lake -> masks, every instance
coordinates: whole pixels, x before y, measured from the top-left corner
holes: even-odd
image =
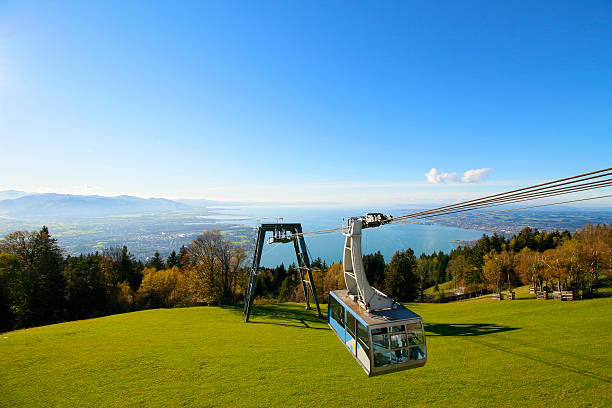
[[[452,241],[467,241],[480,238],[484,232],[480,231],[437,225],[407,224],[389,224],[384,226],[364,230],[362,237],[362,249],[364,254],[380,251],[388,263],[396,251],[412,247],[417,257],[423,252],[430,253],[439,251],[448,252],[458,246]],[[371,210],[288,207],[242,206],[236,207],[209,208],[216,213],[209,218],[215,218],[224,223],[233,222],[237,224],[256,226],[258,222],[264,223],[285,222],[300,222],[305,232],[342,226],[342,217],[363,215]],[[305,237],[311,259],[319,257],[329,264],[341,260],[345,237],[339,231],[326,234],[305,235]],[[284,263],[286,266],[296,261],[293,246],[289,244],[269,244],[265,243],[260,265],[270,267]],[[396,216],[405,214],[406,210],[396,210]],[[277,217],[283,217],[282,222]]]

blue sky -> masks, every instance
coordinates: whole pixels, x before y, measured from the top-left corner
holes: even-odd
[[[603,0],[578,2],[443,2],[413,1],[391,2],[229,2],[62,1],[56,2],[3,1],[0,9],[0,188],[109,195],[124,194],[165,197],[192,197],[239,200],[368,203],[424,203],[452,201],[611,166],[612,162],[612,2]],[[432,183],[425,176],[434,167],[440,173],[457,173],[456,181]],[[459,182],[466,170],[488,169],[476,183]]]

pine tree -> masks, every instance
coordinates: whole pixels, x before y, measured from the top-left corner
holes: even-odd
[[[165,269],[165,267],[163,259],[161,258],[160,253],[156,251],[154,254],[153,258],[148,262],[148,267],[153,267],[159,271]]]
[[[384,283],[385,293],[397,301],[404,302],[413,301],[417,298],[418,284],[415,272],[417,265],[416,258],[411,248],[403,251],[397,251],[394,255],[391,261],[387,266]]]
[[[175,266],[179,266],[179,260],[175,251],[173,250],[168,257],[166,263],[169,270]]]
[[[178,264],[179,268],[183,268],[187,265],[189,258],[188,252],[186,246],[182,245],[179,251],[178,258]]]
[[[45,324],[54,323],[62,320],[65,314],[66,302],[66,282],[63,272],[63,259],[62,252],[57,243],[56,239],[52,238],[47,227],[43,226],[41,230],[36,234],[34,241],[34,262],[33,267],[35,272],[39,278],[37,296],[33,310],[35,314],[34,320],[38,324]]]

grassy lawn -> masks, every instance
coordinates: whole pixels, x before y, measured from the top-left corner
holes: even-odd
[[[440,291],[450,291],[454,289],[452,280],[448,282],[440,283],[438,287]],[[424,293],[427,294],[431,295],[435,293],[435,286],[432,286],[432,287],[425,289]]]
[[[254,406],[350,406],[363,407],[386,406],[612,406],[612,298],[574,302],[560,302],[525,299],[512,302],[497,302],[487,299],[446,304],[418,304],[409,306],[423,316],[427,325],[429,362],[422,368],[369,378],[322,321],[296,304],[254,306],[253,324],[243,324],[241,309],[209,307],[145,311],[0,334],[0,405],[5,406]]]

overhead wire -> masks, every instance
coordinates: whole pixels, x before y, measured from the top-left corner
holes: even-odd
[[[399,223],[404,220],[411,219],[423,219],[469,211],[484,208],[499,206],[519,202],[528,201],[601,188],[612,186],[612,178],[585,183],[585,181],[597,179],[612,175],[612,168],[604,169],[535,185],[462,202],[392,218],[390,223]],[[315,235],[335,232],[343,229],[343,226],[319,230],[302,232],[294,235]],[[559,203],[547,204],[525,207],[519,209],[531,208],[603,198],[609,196],[601,196],[593,198],[566,201]],[[511,210],[502,210],[501,212]]]
[[[476,216],[490,214],[522,210],[541,207],[573,203],[592,200],[612,197],[612,194],[606,195],[594,197],[590,197],[581,199],[570,200],[552,203],[541,204],[537,205],[527,206],[509,209],[500,210],[484,212],[480,212],[472,214],[465,214],[461,215],[453,216],[453,218],[459,218]],[[391,225],[414,224],[419,223],[416,221],[399,221],[394,224],[388,224]]]
[[[480,204],[471,207],[437,213],[421,215],[417,215],[409,217],[404,217],[399,221],[409,218],[415,218],[419,219],[430,218],[452,214],[476,210],[476,209],[494,207],[505,205],[518,202],[530,201],[545,198],[574,193],[582,191],[587,191],[607,187],[612,185],[612,179],[608,182],[597,186],[577,187],[569,188],[548,193],[539,193],[537,194],[524,196],[500,202],[489,204]],[[396,222],[399,220],[395,219],[391,222]]]
[[[539,192],[544,193],[551,191],[558,190],[558,187],[566,185],[564,188],[568,188],[591,185],[586,183],[576,185],[575,183],[579,183],[596,178],[612,175],[612,172],[609,172],[610,169],[604,169],[599,171],[584,174],[537,185],[488,196],[477,199],[470,200],[454,204],[427,210],[394,218],[393,220],[397,220],[431,213],[444,212],[454,209],[468,207],[512,199]],[[584,177],[595,173],[603,173],[607,171],[607,173],[589,177]],[[597,181],[591,183],[598,183],[612,180],[611,179]],[[572,179],[571,182],[566,180]],[[565,181],[564,184],[560,182]]]

